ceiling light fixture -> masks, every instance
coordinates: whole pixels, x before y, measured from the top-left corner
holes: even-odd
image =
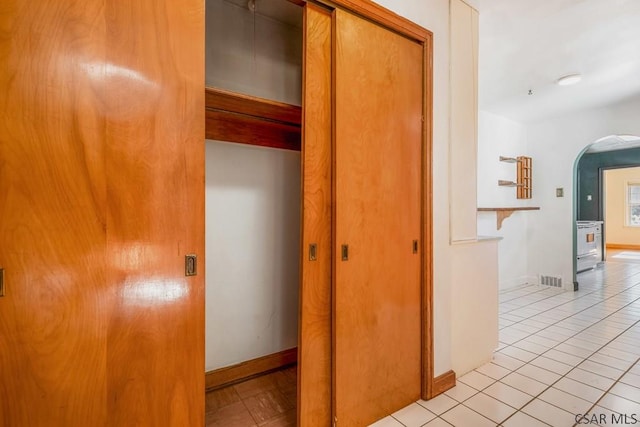
[[[557,84],[561,86],[566,86],[576,84],[581,81],[582,77],[581,74],[570,74],[572,75],[567,75],[562,77],[557,80]]]

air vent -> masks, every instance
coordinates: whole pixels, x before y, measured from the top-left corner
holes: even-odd
[[[555,287],[557,287],[561,288],[562,286],[562,277],[556,276],[554,276],[540,275],[540,285]]]

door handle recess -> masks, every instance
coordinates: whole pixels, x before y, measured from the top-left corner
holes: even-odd
[[[341,248],[341,257],[342,261],[348,261],[349,255],[349,247],[347,244],[343,244]]]

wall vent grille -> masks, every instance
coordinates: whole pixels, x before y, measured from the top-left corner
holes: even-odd
[[[540,285],[555,287],[562,287],[562,278],[557,276],[554,276],[540,275]]]

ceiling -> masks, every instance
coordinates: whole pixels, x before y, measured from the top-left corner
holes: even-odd
[[[596,153],[621,150],[626,149],[636,148],[640,147],[640,137],[632,135],[611,135],[600,139],[588,147],[585,153]]]
[[[640,95],[640,0],[473,0],[468,2],[480,11],[479,96],[480,108],[522,122],[531,122],[586,108],[602,106]],[[573,73],[582,73],[582,82],[572,86],[559,86],[555,83],[558,78]]]

